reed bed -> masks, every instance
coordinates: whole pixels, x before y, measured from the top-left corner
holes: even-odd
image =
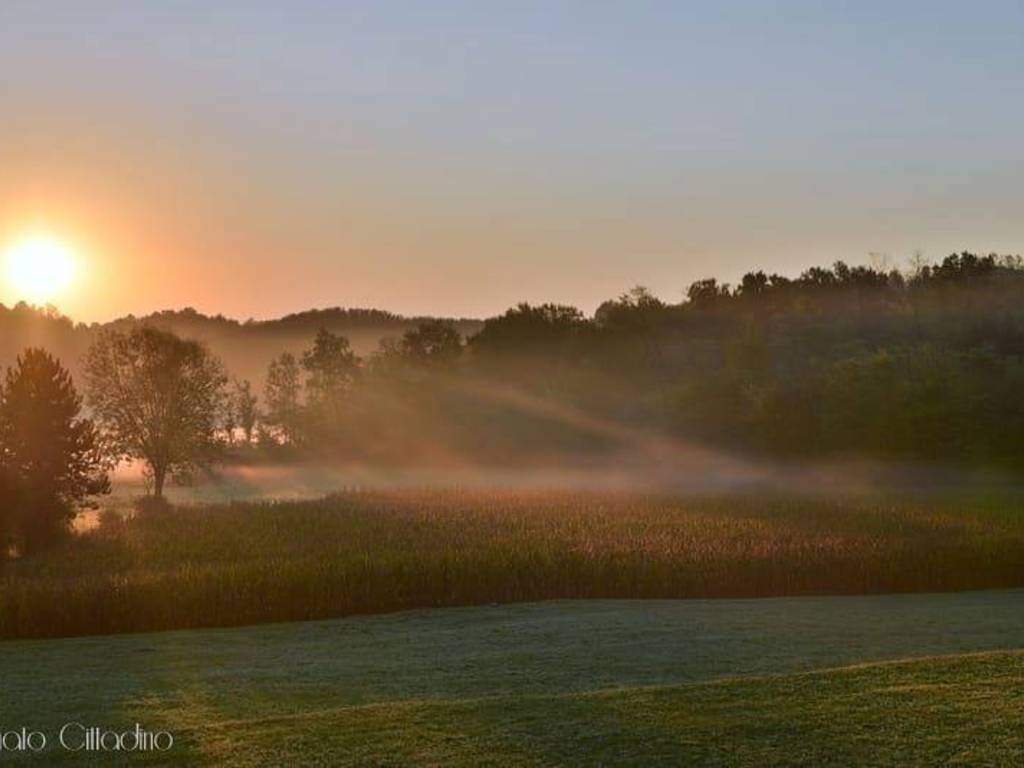
[[[22,638],[115,633],[317,619],[418,608],[568,598],[707,598],[957,590],[1024,586],[1024,499],[1014,496],[833,499],[742,495],[688,498],[606,493],[399,491],[334,495],[317,501],[244,503],[176,508],[142,513],[122,521],[108,517],[99,528],[73,537],[45,555],[4,564],[0,573],[0,638]]]

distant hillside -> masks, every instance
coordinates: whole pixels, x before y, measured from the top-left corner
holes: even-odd
[[[123,328],[142,322],[170,330],[182,336],[205,341],[224,362],[232,376],[250,379],[260,388],[267,364],[284,350],[298,353],[309,345],[318,330],[324,328],[348,337],[357,353],[364,356],[371,354],[382,338],[398,336],[432,317],[405,317],[381,310],[337,308],[314,309],[276,319],[240,321],[222,316],[208,316],[190,308],[157,312],[143,317],[128,316],[103,324],[77,324],[52,309],[38,309],[22,304],[9,308],[0,303],[0,367],[9,365],[20,350],[28,346],[42,346],[51,351],[75,371],[82,356],[97,333],[108,328]],[[450,319],[464,336],[472,335],[482,327],[482,322],[474,319]]]

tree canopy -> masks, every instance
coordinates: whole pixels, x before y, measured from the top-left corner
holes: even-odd
[[[147,326],[138,326],[126,332],[112,331],[102,334],[89,350],[84,365],[88,391],[88,401],[109,441],[121,457],[144,461],[152,478],[155,496],[162,497],[167,477],[172,474],[183,474],[208,465],[216,456],[221,446],[219,432],[226,400],[227,377],[220,362],[199,342],[181,339],[173,334]]]

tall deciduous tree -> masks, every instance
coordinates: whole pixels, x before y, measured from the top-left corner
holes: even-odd
[[[334,414],[340,401],[350,388],[358,372],[359,359],[351,349],[347,338],[321,329],[315,338],[313,347],[302,354],[302,365],[308,374],[306,385],[309,407],[324,410],[329,416]]]
[[[359,359],[352,351],[347,338],[321,328],[312,347],[302,354],[302,365],[307,374],[306,385],[306,405],[304,410],[303,429],[304,435],[311,443],[323,446],[337,441],[344,432],[346,419],[351,414],[346,412],[349,396],[359,371]]]
[[[27,349],[6,373],[0,394],[0,492],[9,508],[6,527],[22,550],[31,551],[46,545],[66,529],[81,508],[91,506],[94,498],[110,491],[108,475],[109,461],[102,450],[98,433],[92,421],[81,416],[82,401],[66,369],[43,349]]]
[[[452,323],[444,320],[431,320],[421,324],[415,329],[406,332],[401,339],[401,350],[405,358],[417,365],[434,369],[448,368],[454,364],[462,353],[463,348],[461,335]]]
[[[88,387],[88,400],[100,424],[121,456],[144,461],[152,478],[155,497],[162,498],[167,476],[206,466],[216,458],[220,447],[217,436],[226,399],[227,378],[221,363],[199,342],[180,338],[169,332],[141,325],[127,332],[110,331],[101,335],[87,353],[84,366]]]
[[[268,369],[264,389],[264,411],[263,418],[264,426],[270,429],[271,439],[291,444],[298,443],[299,429],[301,381],[299,365],[293,354],[285,352],[272,361]]]
[[[245,443],[248,446],[252,444],[258,420],[258,398],[253,394],[251,382],[247,380],[235,381],[231,407],[238,425],[242,431]]]

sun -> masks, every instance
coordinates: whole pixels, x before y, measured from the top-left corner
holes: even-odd
[[[19,299],[34,304],[45,304],[51,302],[67,290],[75,278],[76,264],[72,249],[59,239],[46,235],[34,235],[17,241],[6,249],[6,265],[7,279]]]

